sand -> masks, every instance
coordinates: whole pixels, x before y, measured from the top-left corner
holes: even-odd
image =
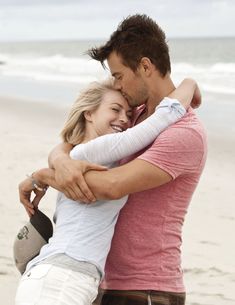
[[[185,269],[185,281],[188,292],[188,304],[209,304],[213,305],[232,304],[234,300],[232,286],[235,280],[233,273],[235,269],[234,264],[235,250],[233,236],[235,220],[234,207],[235,190],[233,177],[235,170],[234,156],[235,138],[231,137],[225,137],[216,131],[210,130],[211,126],[209,124],[209,152],[207,164],[201,180],[192,201],[184,228],[183,265]],[[20,275],[16,269],[12,257],[12,246],[17,230],[27,221],[27,216],[18,199],[18,183],[29,173],[38,168],[46,166],[48,153],[59,141],[58,135],[66,116],[67,108],[63,107],[57,108],[56,104],[49,106],[45,103],[29,101],[22,101],[1,97],[0,102],[0,143],[1,147],[0,154],[1,158],[0,169],[1,174],[0,223],[0,288],[1,304],[8,305],[13,305],[15,291]],[[49,189],[47,196],[41,203],[41,207],[49,216],[53,214],[56,192]]]
[[[47,155],[51,148],[60,140],[58,135],[66,116],[66,109],[61,108],[57,109],[49,106],[43,103],[34,103],[2,98],[0,100],[0,151],[1,161],[0,166],[1,178],[0,189],[1,187],[0,210],[0,225],[1,223],[0,236],[1,243],[0,250],[0,288],[1,304],[8,305],[12,305],[13,303],[16,286],[20,275],[16,269],[12,257],[12,245],[18,229],[27,221],[27,216],[23,207],[20,203],[18,197],[18,183],[24,179],[26,174],[31,173],[34,169],[47,166]],[[55,190],[49,190],[46,199],[47,205],[44,200],[41,205],[46,213],[51,215],[54,208],[55,194]]]

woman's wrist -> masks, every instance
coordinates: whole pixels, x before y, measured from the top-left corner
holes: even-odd
[[[48,187],[47,183],[45,181],[43,173],[43,169],[41,170],[40,170],[33,172],[29,178],[31,179],[32,183],[33,187],[39,191],[41,191],[46,192],[46,191]]]

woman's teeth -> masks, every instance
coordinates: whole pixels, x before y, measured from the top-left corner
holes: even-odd
[[[123,130],[120,126],[112,125],[112,127],[115,131],[122,132]]]

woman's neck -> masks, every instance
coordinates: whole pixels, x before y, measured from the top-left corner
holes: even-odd
[[[92,125],[91,127],[89,124],[86,124],[85,128],[84,137],[81,143],[83,143],[83,144],[88,142],[98,137],[98,135],[94,129]]]

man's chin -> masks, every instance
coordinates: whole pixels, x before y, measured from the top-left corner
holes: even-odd
[[[131,99],[130,102],[128,100],[128,104],[131,106],[129,107],[135,108],[133,107],[137,107],[145,103],[142,101],[141,102],[136,100]]]

